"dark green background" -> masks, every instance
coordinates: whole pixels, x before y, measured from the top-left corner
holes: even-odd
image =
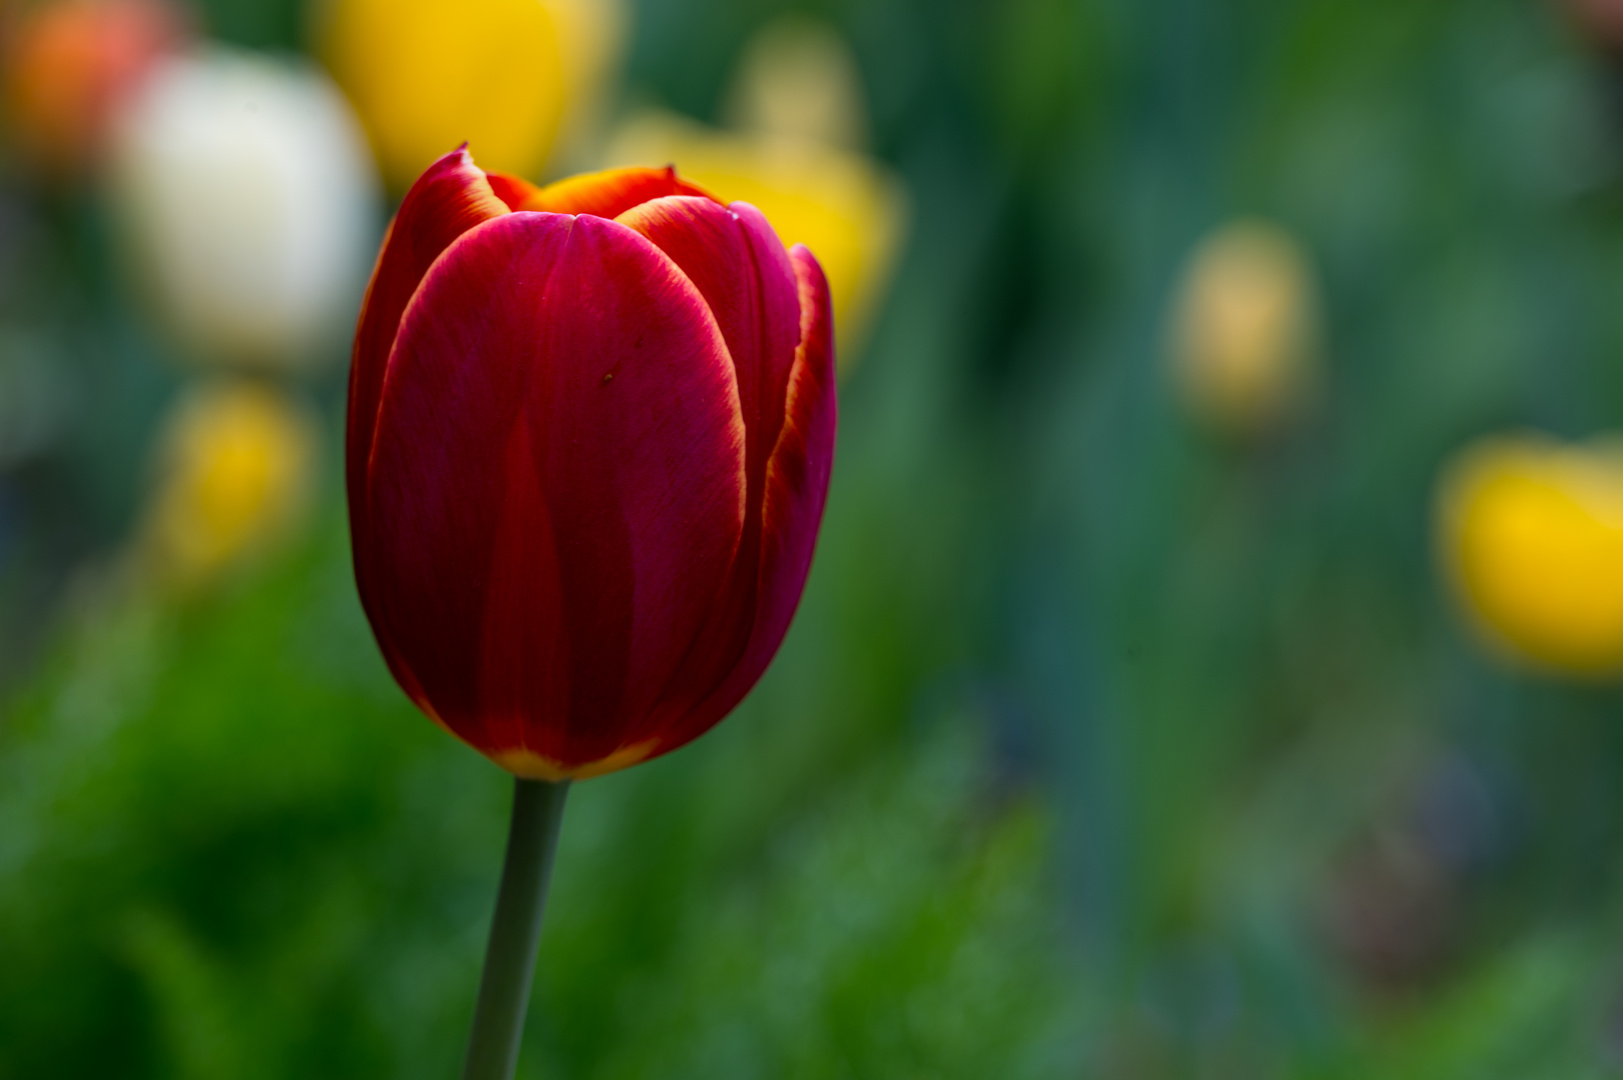
[[[775,666],[736,716],[688,750],[577,788],[571,798],[521,1075],[547,1078],[1348,1077],[1478,1080],[1623,1076],[1623,716],[1614,690],[1564,687],[1497,671],[1462,634],[1437,579],[1428,536],[1430,487],[1445,455],[1478,432],[1527,425],[1578,438],[1623,421],[1623,92],[1603,53],[1537,0],[863,0],[821,5],[640,0],[623,95],[713,119],[748,33],[787,9],[823,16],[852,42],[869,95],[877,151],[911,188],[913,231],[889,300],[842,396],[841,444],[824,534],[800,616]],[[339,496],[340,370],[302,391],[328,418],[325,514],[296,551],[186,602],[129,601],[99,569],[132,527],[151,433],[180,380],[123,296],[94,191],[42,191],[9,164],[0,188],[0,376],[0,421],[38,421],[39,443],[0,474],[0,1078],[451,1077],[461,1053],[503,841],[507,778],[417,715],[386,676],[354,596]],[[1202,434],[1168,394],[1163,319],[1181,260],[1207,229],[1241,212],[1279,220],[1306,244],[1323,279],[1328,373],[1318,407],[1291,430],[1244,447]],[[304,13],[288,3],[210,0],[202,20],[217,36],[259,48],[297,49]]]

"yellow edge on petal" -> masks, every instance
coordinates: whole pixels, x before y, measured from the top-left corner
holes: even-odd
[[[622,167],[674,164],[684,180],[704,187],[720,202],[745,201],[761,209],[787,247],[803,242],[813,251],[830,282],[842,366],[854,357],[873,306],[886,290],[910,217],[909,199],[901,180],[879,163],[849,150],[779,136],[717,131],[669,113],[647,112],[626,122],[608,146],[607,159]]]
[[[658,744],[658,738],[651,738],[619,749],[599,760],[574,766],[569,766],[522,747],[489,753],[490,758],[503,769],[521,778],[555,782],[567,779],[578,780],[599,776],[638,764],[652,755]]]

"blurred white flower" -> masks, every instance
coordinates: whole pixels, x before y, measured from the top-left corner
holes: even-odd
[[[342,94],[316,69],[218,48],[169,61],[157,70],[120,120],[113,166],[114,199],[136,281],[180,346],[200,360],[254,366],[286,366],[341,352],[333,346],[343,337],[365,281],[378,229],[378,181],[362,131]]]

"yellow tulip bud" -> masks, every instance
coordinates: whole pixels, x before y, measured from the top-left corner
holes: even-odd
[[[874,308],[887,286],[906,228],[908,204],[903,185],[887,168],[858,151],[866,136],[866,119],[855,59],[839,36],[822,24],[800,17],[787,17],[765,27],[746,45],[730,98],[729,113],[736,130],[722,132],[669,113],[650,111],[629,120],[609,143],[607,165],[676,165],[680,173],[725,202],[746,201],[760,208],[786,244],[804,243],[815,253],[830,282],[841,370],[845,371],[856,356]]]
[[[1318,340],[1317,298],[1309,261],[1295,240],[1284,230],[1260,221],[1240,221],[1226,225],[1207,237],[1190,256],[1175,300],[1170,343],[1174,378],[1190,410],[1211,425],[1237,435],[1256,435],[1276,425],[1302,405],[1316,369]]]
[[[162,580],[184,586],[202,585],[233,564],[285,537],[301,516],[309,493],[315,440],[312,422],[278,392],[258,383],[244,381],[215,385],[192,393],[170,417],[159,448],[158,483],[144,523],[140,549],[147,565]]]
[[[1443,471],[1437,494],[1438,545],[1443,565],[1467,614],[1488,643],[1507,658],[1550,671],[1591,678],[1615,676],[1623,671],[1623,440],[1605,439],[1574,447],[1536,434],[1490,437],[1463,450]]]
[[[745,49],[729,102],[729,123],[738,130],[859,150],[867,143],[867,122],[856,61],[845,41],[824,24],[801,16],[789,16],[774,22],[753,36]]]
[[[336,0],[321,30],[320,51],[362,117],[389,185],[403,191],[430,163],[465,141],[484,168],[538,178],[561,135],[594,105],[601,84],[620,53],[624,21],[619,0]]]
[[[900,182],[886,169],[862,155],[809,141],[764,135],[721,132],[667,113],[647,113],[629,122],[612,142],[608,156],[610,165],[675,165],[682,176],[702,186],[724,202],[745,201],[761,209],[786,245],[804,243],[817,255],[830,283],[841,369],[845,369],[854,356],[872,310],[887,283],[907,219],[906,198]]]

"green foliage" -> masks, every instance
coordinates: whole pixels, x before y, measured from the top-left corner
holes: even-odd
[[[0,805],[6,844],[0,856],[0,1076],[436,1076],[454,1070],[471,1004],[502,844],[506,776],[417,716],[381,668],[354,596],[342,534],[330,532],[295,556],[211,598],[180,608],[127,599],[84,614],[37,683],[8,714]],[[571,797],[526,1066],[540,1075],[833,1075],[860,1061],[863,1075],[983,1075],[987,1062],[1037,1053],[1061,1026],[1066,990],[1050,946],[1058,929],[1045,876],[1045,815],[1028,799],[998,802],[972,721],[947,715],[860,762],[834,784],[828,740],[777,725],[757,707],[694,748],[636,771],[579,786]]]
[[[784,653],[739,713],[689,749],[572,792],[521,1070],[528,1077],[1052,1078],[1587,1079],[1623,1075],[1623,940],[1619,928],[1623,739],[1616,688],[1560,686],[1495,668],[1458,629],[1433,561],[1428,505],[1439,462],[1477,432],[1528,425],[1573,438],[1623,426],[1623,120],[1617,67],[1545,3],[1504,0],[1079,0],[819,0],[638,3],[624,97],[714,115],[739,43],[788,6],[829,19],[853,42],[873,111],[874,148],[907,179],[915,232],[882,317],[842,392],[840,460],[814,574]],[[459,1061],[498,871],[508,790],[504,776],[415,713],[384,671],[355,598],[336,499],[304,545],[204,596],[160,601],[84,570],[71,591],[54,583],[132,528],[142,442],[173,383],[115,297],[97,210],[72,195],[25,214],[21,180],[0,183],[0,229],[24,275],[0,258],[0,380],[59,367],[82,410],[36,458],[0,463],[0,735],[0,1077],[449,1077]],[[1317,400],[1295,426],[1249,442],[1214,437],[1180,408],[1165,372],[1166,315],[1185,255],[1212,226],[1238,215],[1263,215],[1299,237],[1323,282],[1326,368]],[[202,23],[240,44],[295,48],[304,14],[285,0],[209,0]],[[41,633],[47,595],[66,610],[59,633]],[[338,414],[338,375],[310,391]]]

